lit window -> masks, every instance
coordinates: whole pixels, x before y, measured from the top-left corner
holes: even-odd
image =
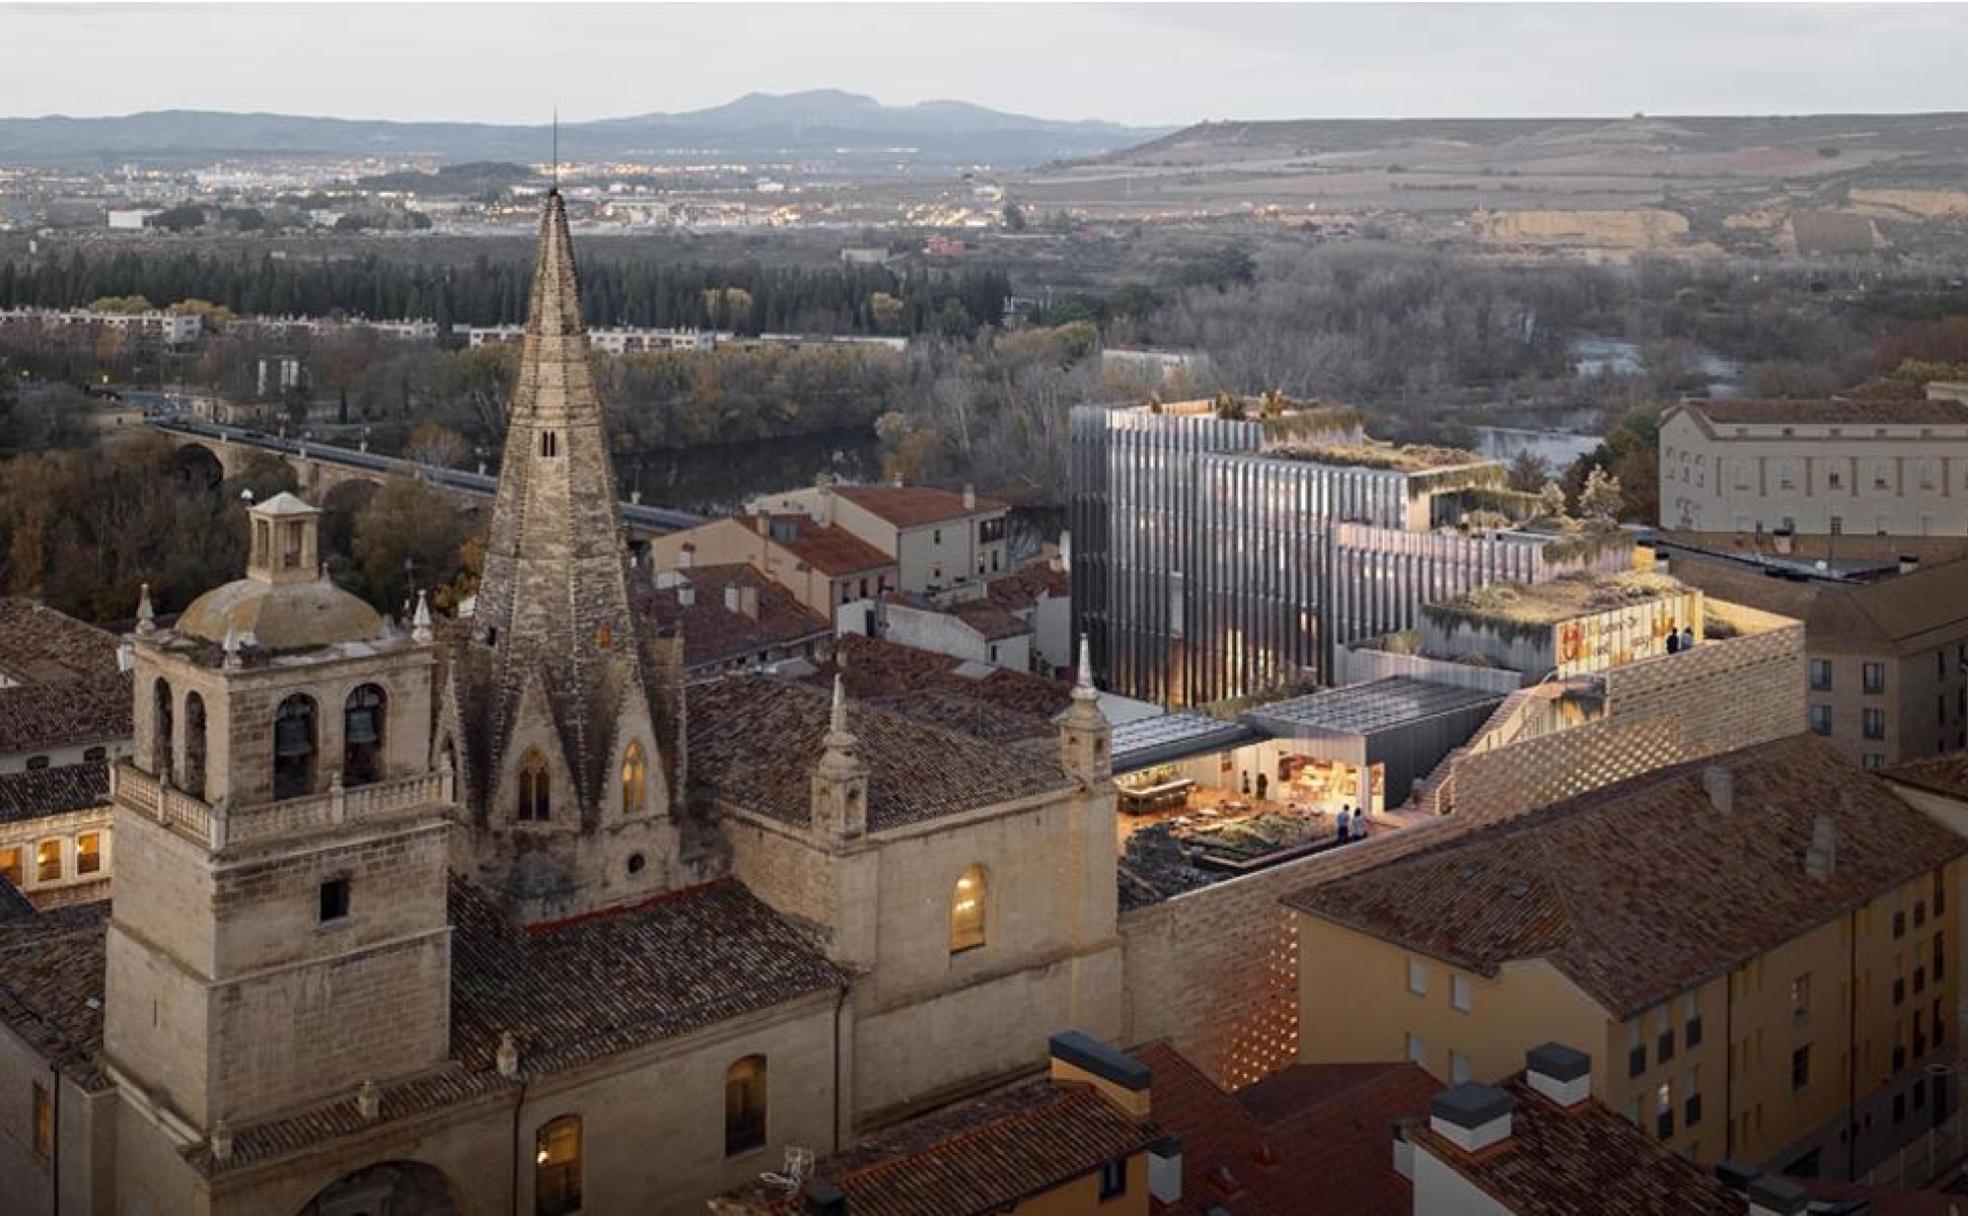
[[[1450,1002],[1453,1008],[1464,1013],[1471,1011],[1473,999],[1473,987],[1470,980],[1465,976],[1457,974],[1451,976]]]
[[[986,887],[985,874],[982,866],[972,865],[965,870],[956,883],[953,894],[951,910],[950,949],[953,953],[983,946],[985,942],[985,907]]]
[[[101,837],[99,833],[83,833],[76,838],[76,870],[78,875],[94,874],[100,872],[102,863],[101,852]]]
[[[727,1069],[726,1089],[725,1156],[734,1156],[763,1146],[767,1139],[767,1064],[764,1055],[750,1055],[735,1062]]]
[[[647,809],[647,767],[645,753],[638,742],[631,742],[625,751],[621,769],[623,812],[630,814],[640,813]]]
[[[55,1132],[51,1091],[37,1081],[32,1083],[33,1150],[36,1156],[44,1161],[52,1158]]]
[[[36,850],[36,876],[38,882],[45,882],[59,881],[62,877],[62,850],[60,841],[51,840],[38,843]]]
[[[1409,959],[1407,966],[1407,990],[1414,995],[1426,995],[1428,987],[1427,965],[1418,959]]]
[[[517,817],[523,821],[545,821],[549,819],[551,807],[550,796],[551,777],[545,757],[536,750],[530,750],[522,757],[519,775]]]
[[[582,1210],[582,1129],[580,1116],[566,1114],[543,1125],[536,1134],[535,1173],[535,1216],[569,1216]]]
[[[23,880],[23,869],[22,852],[19,847],[0,848],[0,878],[17,887],[21,885]]]

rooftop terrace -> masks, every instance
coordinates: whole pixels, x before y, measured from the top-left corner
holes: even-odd
[[[1532,625],[1549,625],[1581,616],[1687,592],[1692,589],[1669,576],[1646,571],[1631,571],[1614,574],[1586,574],[1567,576],[1534,584],[1503,582],[1486,585],[1449,600],[1423,606],[1423,613]]]

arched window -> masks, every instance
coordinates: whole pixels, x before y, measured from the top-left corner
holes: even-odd
[[[647,766],[644,752],[638,742],[631,742],[625,750],[621,770],[623,810],[627,814],[641,813],[647,809]]]
[[[154,681],[151,769],[156,776],[169,777],[173,772],[173,701],[171,689],[167,682],[161,678]]]
[[[542,1125],[536,1134],[534,1211],[537,1216],[567,1216],[582,1210],[582,1124],[578,1115],[564,1115]]]
[[[955,953],[983,946],[985,942],[985,913],[986,879],[983,866],[971,865],[965,869],[955,885],[951,904],[950,925],[950,952]]]
[[[312,792],[315,783],[317,744],[315,702],[308,696],[297,694],[284,699],[277,710],[274,737],[274,798],[278,800],[302,796]]]
[[[386,693],[377,685],[365,684],[350,692],[345,704],[344,729],[343,782],[345,786],[357,786],[381,780],[383,774],[383,752],[386,721]]]
[[[538,750],[529,750],[522,758],[519,771],[517,818],[524,821],[547,821],[550,817],[550,772],[545,758]]]
[[[764,1146],[767,1138],[767,1063],[764,1055],[750,1055],[737,1060],[726,1070],[726,1094],[725,1156],[733,1156]]]
[[[200,799],[206,798],[206,715],[201,694],[194,691],[187,693],[185,700],[186,728],[184,745],[185,755],[182,787]]]

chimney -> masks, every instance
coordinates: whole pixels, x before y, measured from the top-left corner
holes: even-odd
[[[1829,815],[1821,813],[1815,817],[1811,840],[1804,857],[1804,864],[1807,875],[1814,880],[1827,880],[1835,873],[1837,841],[1837,828]],[[1849,793],[1841,792],[1843,803],[1849,803]]]
[[[771,522],[769,516],[762,511],[755,517],[755,525],[760,537],[769,537],[771,533]]]
[[[694,543],[687,542],[680,547],[677,556],[676,564],[679,569],[688,569],[693,565],[695,548]]]
[[[1507,1141],[1511,1135],[1514,1101],[1508,1093],[1496,1087],[1472,1082],[1464,1082],[1436,1095],[1430,1103],[1430,1129],[1465,1152],[1477,1153]]]
[[[819,521],[822,525],[829,526],[834,525],[836,504],[832,482],[824,482],[818,486],[817,496],[820,507],[820,516]]]
[[[1920,559],[1917,555],[1901,554],[1898,558],[1898,573],[1904,575],[1912,573],[1918,570],[1920,566]]]
[[[1703,768],[1701,780],[1709,799],[1715,810],[1725,815],[1733,814],[1734,807],[1733,772],[1723,765],[1711,764]]]
[[[695,587],[687,581],[681,581],[676,587],[677,603],[684,608],[694,607],[695,601]]]
[[[1054,1035],[1049,1039],[1050,1079],[1055,1083],[1090,1084],[1105,1097],[1135,1118],[1149,1118],[1151,1072],[1146,1065],[1081,1031],[1073,1030]]]
[[[962,496],[963,508],[967,511],[975,511],[977,504],[977,498],[974,485],[966,484],[963,489]]]
[[[807,1181],[803,1188],[804,1203],[801,1211],[807,1216],[848,1216],[849,1208],[847,1196],[834,1184],[818,1177]]]
[[[1747,1189],[1749,1203],[1747,1216],[1800,1216],[1808,1210],[1809,1197],[1801,1187],[1779,1176],[1771,1175],[1759,1175],[1749,1181]]]
[[[1591,1059],[1586,1053],[1555,1042],[1548,1042],[1530,1050],[1526,1057],[1526,1076],[1530,1087],[1560,1107],[1573,1108],[1584,1102],[1591,1093]]]
[[[1182,1194],[1182,1147],[1179,1137],[1169,1134],[1151,1145],[1148,1151],[1148,1184],[1151,1198],[1165,1204],[1172,1205],[1180,1201]]]

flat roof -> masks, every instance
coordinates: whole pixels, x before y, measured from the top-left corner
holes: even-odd
[[[1260,738],[1259,732],[1248,724],[1220,719],[1194,711],[1180,710],[1123,723],[1112,728],[1112,753],[1115,770],[1126,771],[1223,750]]]
[[[1258,728],[1285,737],[1307,727],[1366,736],[1396,726],[1478,706],[1499,704],[1504,698],[1504,693],[1437,683],[1406,676],[1394,676],[1362,684],[1318,692],[1249,710],[1242,717]]]

